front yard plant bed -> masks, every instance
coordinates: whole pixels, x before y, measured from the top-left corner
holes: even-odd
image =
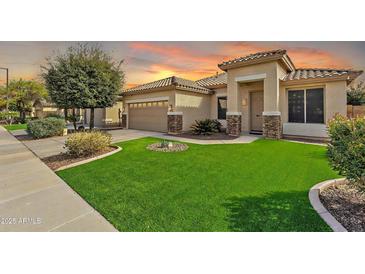
[[[47,166],[53,170],[57,170],[58,168],[72,164],[78,162],[98,156],[102,155],[115,150],[118,149],[115,147],[107,147],[107,148],[94,154],[86,156],[78,157],[76,157],[66,153],[62,153],[44,158],[42,160]]]
[[[326,188],[320,192],[320,199],[323,204],[326,208],[336,219],[339,222],[349,231],[358,232],[365,232],[365,190],[357,185],[346,182],[346,183],[337,185],[333,185]]]
[[[174,135],[175,136],[186,138],[202,140],[232,140],[237,138],[239,138],[235,136],[231,136],[223,132],[215,133],[210,134],[212,135],[200,135],[194,134],[191,132],[185,132],[180,134]]]
[[[159,143],[148,144],[147,149],[152,151],[167,152],[179,152],[184,151],[188,149],[188,145],[180,143],[176,143],[170,142],[171,144],[171,146],[162,146],[160,141]]]
[[[291,142],[260,139],[250,144],[201,145],[189,144],[189,149],[182,153],[157,153],[146,149],[147,145],[162,141],[155,138],[145,138],[121,143],[123,150],[108,157],[56,173],[64,180],[90,204],[113,224],[119,231],[332,231],[311,206],[308,196],[309,189],[318,182],[340,177],[329,167],[325,147]]]

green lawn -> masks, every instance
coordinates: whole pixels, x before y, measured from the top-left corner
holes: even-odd
[[[27,124],[13,124],[11,125],[4,125],[4,129],[5,127],[8,131],[12,131],[22,129],[27,129]]]
[[[119,231],[331,231],[311,207],[308,197],[309,188],[319,182],[339,176],[329,166],[326,156],[326,148],[322,146],[310,145],[281,141],[259,140],[249,144],[215,145],[199,145],[189,144],[188,151],[177,153],[168,153],[148,151],[144,148],[158,139],[146,138],[117,144],[123,147],[122,151],[106,158],[73,168],[57,172],[65,181],[113,224]]]

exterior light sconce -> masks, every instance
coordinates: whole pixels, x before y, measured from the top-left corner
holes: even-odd
[[[243,106],[247,106],[247,99],[242,99],[241,105]]]

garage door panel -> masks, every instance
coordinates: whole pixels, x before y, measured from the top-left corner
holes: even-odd
[[[129,108],[129,128],[134,129],[148,130],[152,131],[167,132],[167,102],[150,102],[152,103],[136,104],[131,104]]]

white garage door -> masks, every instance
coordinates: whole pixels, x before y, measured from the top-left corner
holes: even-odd
[[[158,102],[134,103],[129,103],[129,128],[132,129],[150,130],[151,131],[167,132],[167,121],[168,101],[160,101]]]

